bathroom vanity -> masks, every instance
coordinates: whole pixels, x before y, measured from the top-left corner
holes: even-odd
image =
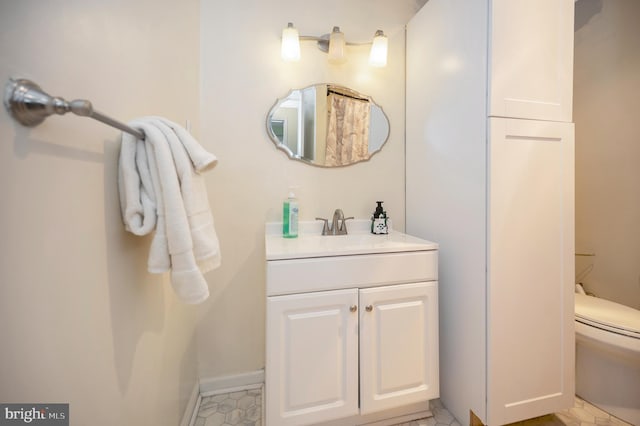
[[[368,234],[370,221],[350,221],[350,235],[322,236],[318,223],[300,223],[301,235],[295,239],[281,238],[281,225],[268,224],[266,235],[267,312],[266,335],[266,426],[322,424],[331,425],[345,424],[356,425],[393,418],[392,424],[430,415],[428,401],[439,396],[438,352],[438,285],[437,280],[438,244],[393,231],[386,235]]]

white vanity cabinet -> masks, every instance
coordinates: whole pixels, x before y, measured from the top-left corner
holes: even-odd
[[[439,396],[438,379],[438,344],[437,281],[401,285],[394,285],[359,290],[360,330],[360,408],[362,415],[417,402],[430,400]]]
[[[267,329],[266,404],[267,425],[289,425],[310,424],[332,419],[358,414],[358,311],[358,289],[349,289],[323,292],[267,297]]]
[[[437,262],[437,244],[393,232],[389,236],[358,235],[348,236],[302,237],[297,240],[285,240],[278,236],[267,236],[266,413],[267,426],[326,424],[343,424],[356,425],[393,417],[404,421],[429,415],[428,400],[439,397],[438,352]],[[309,249],[308,240],[320,245],[328,243],[339,247]]]

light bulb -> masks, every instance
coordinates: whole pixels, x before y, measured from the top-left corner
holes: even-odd
[[[294,28],[292,23],[288,23],[287,27],[283,29],[282,36],[281,52],[281,56],[284,61],[290,62],[299,61],[300,59],[300,47],[298,30]]]
[[[330,36],[329,41],[328,60],[332,63],[342,63],[346,61],[345,52],[345,40],[344,33],[341,32],[339,27],[335,26]]]
[[[370,53],[369,64],[374,67],[385,67],[387,63],[388,39],[381,29],[375,33]]]

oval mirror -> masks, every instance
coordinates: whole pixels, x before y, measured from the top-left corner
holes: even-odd
[[[328,167],[343,166],[367,160],[382,148],[389,135],[389,122],[381,107],[373,102],[370,96],[364,95],[345,87],[329,84],[317,84],[305,88],[292,90],[286,97],[279,99],[269,112],[267,119],[267,132],[278,148],[286,152],[290,158],[318,166]]]

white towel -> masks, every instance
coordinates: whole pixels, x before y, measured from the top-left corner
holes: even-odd
[[[119,186],[122,215],[126,229],[137,235],[145,235],[155,230],[148,261],[148,271],[154,273],[171,272],[171,281],[175,292],[185,303],[199,303],[207,299],[210,291],[202,274],[219,266],[221,259],[219,245],[208,201],[204,180],[200,173],[211,169],[217,162],[216,157],[202,148],[200,144],[184,129],[171,121],[158,117],[145,117],[128,123],[132,127],[145,132],[145,141],[138,140],[133,136],[123,132],[119,168]]]

